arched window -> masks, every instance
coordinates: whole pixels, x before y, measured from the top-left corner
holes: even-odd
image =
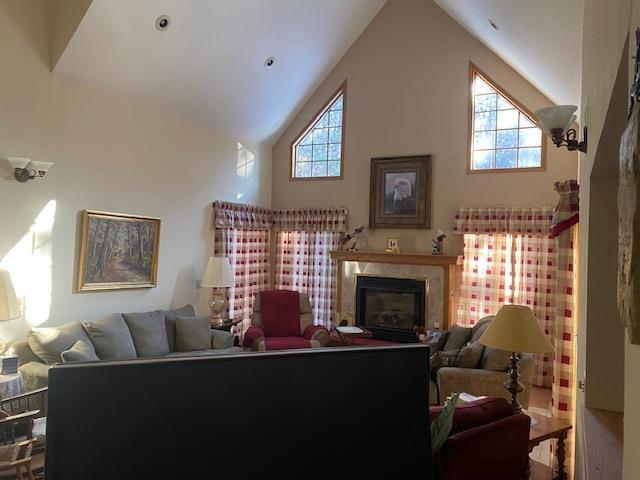
[[[470,150],[468,162],[469,172],[543,170],[545,165],[545,138],[540,128],[535,125],[532,113],[473,65],[470,66],[471,73]]]
[[[307,126],[296,138],[292,144],[291,153],[291,179],[334,179],[342,177],[343,165],[346,86],[346,81],[321,109]]]

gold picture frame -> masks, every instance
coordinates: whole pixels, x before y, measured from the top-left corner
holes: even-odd
[[[390,237],[386,239],[386,246],[385,253],[392,253],[397,254],[401,253],[399,249],[399,238],[397,237]]]
[[[80,245],[76,283],[77,292],[104,291],[127,289],[152,288],[157,287],[157,276],[160,230],[161,221],[159,218],[90,210],[83,210],[81,214]]]

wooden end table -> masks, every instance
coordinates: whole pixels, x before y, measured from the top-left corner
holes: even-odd
[[[335,332],[336,331],[340,339],[345,346],[349,346],[353,345],[356,339],[361,338],[371,338],[373,334],[371,331],[365,328],[362,328],[362,332],[352,333],[342,332],[336,328]]]
[[[531,412],[525,410],[524,413],[538,422],[536,425],[530,428],[529,442],[529,454],[533,448],[548,439],[557,439],[556,457],[558,466],[558,473],[552,478],[555,480],[566,480],[567,476],[565,469],[565,442],[572,425],[565,421],[544,416]],[[527,472],[527,479],[530,472],[532,460],[529,460],[529,464]]]
[[[211,329],[225,331],[230,332],[233,326],[237,325],[242,323],[242,319],[227,319],[220,325],[211,325]],[[239,339],[238,335],[235,335],[234,346],[239,346]]]

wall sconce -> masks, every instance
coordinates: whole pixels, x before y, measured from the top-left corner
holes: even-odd
[[[568,150],[572,151],[577,150],[586,154],[587,148],[587,127],[583,128],[583,140],[578,143],[576,129],[570,128],[577,118],[574,114],[578,107],[572,105],[560,105],[540,109],[534,112],[539,121],[539,125],[552,140],[557,147],[566,146]]]
[[[17,181],[21,183],[24,183],[37,177],[44,177],[53,164],[52,162],[34,161],[27,157],[8,157],[7,159],[11,164],[14,169],[14,176]]]

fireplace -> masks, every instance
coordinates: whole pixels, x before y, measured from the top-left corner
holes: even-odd
[[[416,332],[425,330],[425,319],[427,315],[427,280],[422,280],[367,276],[359,275],[356,281],[356,322],[358,326],[369,329],[372,333],[374,338],[399,342],[417,342]]]

